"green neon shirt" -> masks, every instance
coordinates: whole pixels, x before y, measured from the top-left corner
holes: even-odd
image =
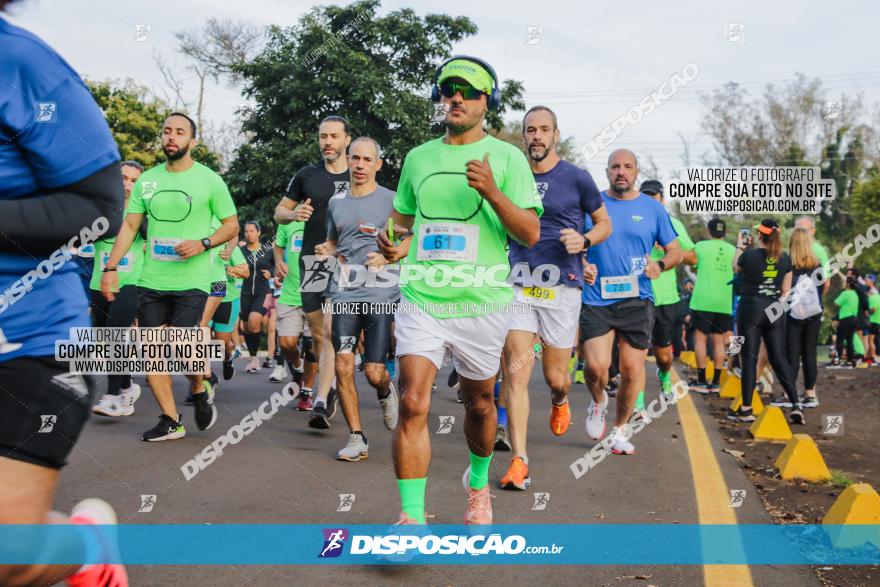
[[[278,303],[296,307],[302,306],[302,299],[300,289],[300,280],[299,259],[303,244],[303,238],[305,226],[305,222],[292,222],[288,224],[278,226],[274,244],[285,251],[288,272],[282,284],[282,293],[278,299]]]
[[[696,244],[695,251],[697,258],[697,278],[690,304],[692,310],[725,314],[732,314],[732,303],[733,287],[731,283],[734,273],[732,263],[736,249],[732,244],[720,239],[703,240]]]
[[[678,290],[676,271],[674,267],[661,273],[659,277],[651,281],[654,294],[655,306],[664,306],[678,303],[680,298]],[[678,240],[683,251],[690,251],[694,249],[695,245],[687,233],[685,226],[678,219],[670,217],[674,230],[678,236]],[[664,250],[656,245],[651,252],[651,260],[656,262],[665,256]]]

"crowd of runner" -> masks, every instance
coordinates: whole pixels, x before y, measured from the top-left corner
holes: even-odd
[[[0,39],[20,53],[18,59],[0,61],[28,92],[0,111],[0,128],[20,131],[0,144],[0,254],[3,289],[99,215],[112,219],[111,228],[91,247],[79,248],[80,263],[64,265],[3,312],[0,365],[3,435],[0,440],[0,501],[5,505],[2,523],[65,522],[65,516],[49,510],[58,476],[90,413],[113,419],[158,406],[158,422],[141,436],[147,442],[171,441],[187,435],[187,417],[178,409],[170,373],[147,373],[153,405],[129,373],[108,375],[105,392],[93,403],[93,386],[54,359],[54,342],[74,327],[208,327],[225,352],[220,370],[187,375],[194,428],[205,432],[217,422],[215,399],[223,381],[254,376],[267,368],[315,429],[329,429],[339,407],[350,434],[336,459],[353,462],[369,457],[369,441],[361,419],[357,369],[372,389],[394,441],[392,459],[400,496],[400,524],[423,524],[431,444],[427,422],[438,371],[451,360],[451,381],[464,408],[468,458],[462,478],[466,524],[492,524],[491,484],[522,491],[532,484],[527,446],[531,374],[538,356],[550,394],[541,406],[553,435],[585,434],[585,444],[608,437],[613,454],[635,454],[627,422],[645,405],[646,357],[652,353],[663,399],[673,401],[672,360],[690,323],[698,368],[690,391],[717,393],[724,368],[740,375],[744,398],[729,418],[748,423],[756,381],[769,363],[786,394],[774,402],[789,409],[791,423],[804,424],[803,407],[816,407],[817,348],[827,286],[820,285],[777,321],[764,310],[828,259],[811,218],[799,218],[785,247],[780,225],[769,219],[732,237],[720,217],[707,222],[710,238],[694,243],[682,222],[667,213],[659,180],[639,181],[638,157],[626,148],[613,151],[607,162],[604,192],[587,171],[559,158],[560,131],[555,113],[545,105],[532,107],[523,118],[524,151],[485,132],[485,116],[501,102],[498,77],[490,65],[475,57],[457,56],[439,65],[432,81],[432,99],[444,105],[446,134],[408,151],[395,191],[378,183],[383,148],[371,137],[354,135],[346,118],[332,114],[317,122],[317,144],[322,159],[295,172],[274,211],[275,227],[241,220],[223,178],[192,158],[197,125],[186,113],[171,113],[159,130],[166,161],[146,171],[135,161],[121,161],[106,122],[79,77],[42,41],[0,19]],[[837,298],[835,368],[872,362],[877,347],[880,301],[874,278],[851,269]],[[126,585],[125,570],[120,565],[100,564],[77,569],[40,566],[3,567],[2,584],[43,584],[67,575],[70,585]],[[60,138],[48,126],[29,123],[33,101],[57,94],[64,105],[69,133]],[[113,509],[93,498],[77,505],[67,520],[84,524],[114,523]],[[35,415],[63,412],[64,434],[32,436]],[[693,291],[684,303],[678,286],[677,265],[694,266]],[[511,452],[506,474],[490,481],[488,468],[496,450]],[[571,380],[586,385],[588,404],[572,405]],[[77,271],[86,271],[91,309],[81,293]],[[795,386],[800,363],[804,372],[803,395]],[[247,355],[245,373],[236,373],[236,358]],[[585,428],[569,433],[573,417],[579,416]],[[728,351],[737,336],[739,353]]]

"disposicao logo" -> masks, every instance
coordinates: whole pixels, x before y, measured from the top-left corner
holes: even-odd
[[[323,531],[324,536],[323,547],[317,558],[332,558],[339,557],[342,553],[344,549],[344,544],[349,535],[347,529],[335,528],[325,529]]]

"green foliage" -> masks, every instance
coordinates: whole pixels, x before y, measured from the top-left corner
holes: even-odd
[[[247,138],[225,176],[244,217],[269,220],[291,177],[302,167],[321,160],[316,138],[319,119],[332,114],[345,116],[351,123],[353,137],[369,135],[382,145],[385,164],[377,179],[383,185],[395,189],[405,154],[414,147],[441,134],[442,126],[431,125],[430,81],[438,64],[450,56],[453,44],[477,33],[477,27],[469,18],[432,14],[420,17],[409,7],[379,16],[380,0],[364,0],[345,6],[318,6],[303,16],[294,27],[271,27],[264,50],[251,61],[235,67],[244,84],[244,95],[256,104],[242,125]],[[493,128],[501,128],[503,114],[524,108],[521,82],[503,81],[504,104],[488,121]]]
[[[108,81],[87,81],[86,83],[99,106],[103,112],[116,142],[123,160],[134,160],[149,168],[164,160],[160,140],[161,126],[169,110],[160,100],[148,96],[146,89],[135,85],[129,80],[125,85],[115,85]]]
[[[164,162],[165,158],[162,152],[160,137],[162,125],[171,109],[159,99],[150,95],[145,88],[135,85],[130,80],[121,86],[109,81],[85,81],[88,87],[105,116],[123,160],[134,160],[149,168]],[[217,154],[211,151],[204,145],[200,143],[193,149],[193,158],[216,171],[220,171],[220,160]]]
[[[875,224],[880,224],[880,174],[874,174],[868,180],[858,183],[854,189],[851,200],[851,208],[852,216],[858,219],[859,229],[854,232],[863,234],[867,228]],[[880,270],[880,246],[876,245],[864,250],[856,262],[856,266],[874,272]]]
[[[845,488],[854,483],[854,481],[850,478],[843,472],[838,470],[831,470],[831,478],[829,482],[833,487],[840,488]]]

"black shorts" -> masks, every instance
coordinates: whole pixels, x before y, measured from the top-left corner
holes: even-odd
[[[629,299],[605,306],[595,306],[582,304],[579,323],[580,329],[580,342],[604,335],[613,330],[619,336],[624,338],[634,348],[645,350],[650,346],[654,320],[654,305],[650,300],[634,299]]]
[[[732,329],[732,315],[713,312],[708,312],[693,310],[693,319],[695,329],[706,334],[724,334]]]
[[[345,304],[333,304],[333,316],[331,330],[333,347],[336,353],[355,352],[362,331],[364,335],[364,354],[366,363],[385,363],[391,344],[391,329],[393,314],[389,311],[391,303],[379,303],[362,302]]]
[[[675,336],[675,331],[679,316],[679,304],[675,303],[654,307],[654,322],[652,332],[652,345],[658,347],[667,347],[671,345]]]
[[[880,337],[880,323],[870,323],[869,321],[868,334],[876,337]],[[880,351],[880,349],[875,349],[875,352]]]
[[[301,306],[306,314],[320,310],[326,298],[326,289],[330,282],[332,275],[327,262],[318,259],[312,254],[301,254],[299,259],[300,267],[300,289],[302,302]],[[310,265],[306,267],[307,258]]]
[[[208,294],[200,290],[195,289],[165,292],[142,287],[138,287],[138,326],[144,328],[153,328],[165,325],[176,327],[197,327],[202,317],[207,299]]]
[[[231,301],[224,302],[221,302],[215,311],[211,321],[217,324],[225,324],[229,323],[231,317],[233,302]]]
[[[251,313],[258,313],[262,316],[265,316],[268,310],[264,306],[266,295],[265,293],[254,295],[242,293],[240,300],[240,317],[243,322],[247,322]]]
[[[90,414],[94,378],[69,374],[69,364],[58,362],[50,357],[22,357],[0,362],[0,456],[57,470],[63,467]]]

